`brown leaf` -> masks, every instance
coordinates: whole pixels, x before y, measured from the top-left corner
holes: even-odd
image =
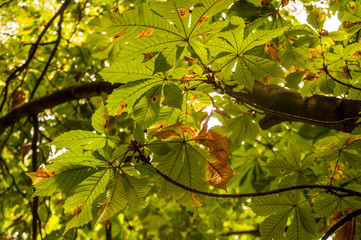
[[[202,144],[210,149],[210,154],[216,161],[213,163],[208,162],[207,169],[209,171],[210,175],[208,182],[215,187],[220,188],[226,190],[226,186],[228,182],[233,176],[233,172],[227,160],[230,154],[228,142],[226,136],[220,133],[213,129],[210,129],[207,133],[208,123],[210,115],[203,125],[201,130],[197,136],[192,139]]]
[[[173,137],[178,138],[182,137],[181,136],[179,133],[173,130],[163,130],[161,131],[160,131],[156,133],[152,136],[152,138],[156,137],[159,140],[164,139],[168,139]]]
[[[29,152],[32,146],[33,145],[29,144],[24,146],[20,149],[20,153],[25,155],[26,154]]]
[[[82,209],[85,204],[85,202],[84,202],[79,206],[75,206],[77,207],[73,210],[73,214],[77,216],[79,216],[80,212],[81,214]]]
[[[40,167],[35,171],[37,172],[26,173],[26,175],[30,177],[32,179],[33,185],[34,185],[42,181],[54,176],[55,175],[55,171],[47,171],[44,167]]]
[[[278,63],[280,62],[280,60],[278,56],[278,49],[275,43],[271,42],[269,42],[265,44],[265,51],[269,54],[270,54],[273,59]]]
[[[263,8],[264,7],[269,8],[270,6],[271,5],[269,0],[260,0],[260,2]]]
[[[281,3],[282,7],[284,7],[288,5],[289,4],[289,0],[282,0]]]
[[[222,163],[217,161],[213,163],[209,162],[207,164],[207,170],[208,170],[210,174],[210,179],[209,177],[208,181],[212,186],[222,189],[226,190],[226,186],[228,182],[233,176],[233,171],[228,162],[224,163]]]
[[[185,18],[190,13],[189,8],[188,9],[184,9],[183,11],[183,9],[179,9],[177,10],[178,14],[181,18]]]
[[[336,233],[335,240],[354,240],[355,235],[356,231],[356,219],[354,218],[348,222],[340,228],[338,229]]]
[[[141,31],[137,36],[135,39],[136,39],[149,36],[152,35],[153,31],[153,29],[149,28],[145,30],[141,30]]]
[[[24,91],[20,90],[16,90],[11,94],[12,100],[11,109],[12,109],[20,105],[25,102],[26,97],[26,93]]]

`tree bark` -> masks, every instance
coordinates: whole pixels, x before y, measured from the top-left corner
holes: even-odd
[[[265,116],[259,123],[262,129],[266,129],[283,121],[293,121],[302,122],[337,130],[345,132],[351,132],[356,126],[356,120],[360,117],[361,107],[361,100],[350,100],[318,95],[314,95],[303,99],[300,94],[275,85],[265,85],[257,81],[251,91],[236,92],[229,86],[225,87],[225,93],[231,96],[240,102],[243,102],[263,111]],[[113,90],[122,84],[111,84],[107,82],[97,81],[67,88],[57,91],[49,95],[33,100],[14,109],[4,116],[0,118],[0,134],[4,132],[6,128],[19,121],[21,118],[38,114],[46,109],[51,108],[63,103],[73,100],[98,96],[102,93],[110,94]]]

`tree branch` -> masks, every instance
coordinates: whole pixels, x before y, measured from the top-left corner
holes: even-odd
[[[64,13],[60,14],[60,18],[58,23],[57,38],[54,46],[47,62],[44,68],[39,77],[36,81],[35,85],[30,95],[29,99],[32,99],[36,91],[39,86],[41,81],[45,75],[49,67],[51,62],[54,57],[60,42],[62,37],[62,25],[61,27],[63,20],[63,14]]]
[[[265,117],[259,122],[262,129],[267,129],[272,126],[284,121],[294,121],[307,123],[331,129],[334,129],[345,132],[351,132],[356,126],[356,120],[360,117],[359,112],[361,112],[361,101],[355,100],[342,99],[318,95],[314,95],[310,97],[303,98],[300,93],[293,92],[277,85],[265,85],[256,81],[251,91],[235,92],[231,86],[225,86],[225,93],[233,97],[239,101],[261,110],[264,111]]]
[[[177,186],[187,191],[207,196],[211,197],[228,198],[237,198],[252,197],[256,197],[276,194],[289,191],[303,189],[323,189],[327,193],[335,194],[335,192],[340,192],[345,193],[344,197],[355,196],[361,197],[361,193],[353,190],[341,187],[338,187],[330,185],[320,185],[316,184],[300,185],[268,191],[263,192],[251,193],[229,194],[221,194],[210,192],[201,191],[187,186],[180,183],[176,181],[167,175],[160,171],[151,164],[150,159],[146,156],[144,154],[136,143],[135,141],[131,141],[131,147],[132,151],[137,152],[139,156],[139,158],[143,163],[151,165],[153,168],[162,178],[176,186]]]
[[[109,94],[111,93],[113,89],[120,86],[119,84],[113,85],[107,82],[97,81],[98,82],[85,83],[81,85],[69,87],[55,92],[49,95],[36,99],[30,101],[20,106],[15,108],[7,114],[0,118],[0,135],[8,127],[19,121],[21,118],[35,115],[45,110],[66,102],[78,99],[89,98],[89,97],[98,96],[103,92]]]
[[[256,230],[240,231],[235,231],[223,233],[219,236],[225,236],[240,235],[247,234],[258,237],[261,236],[260,233],[260,231],[256,229]]]
[[[348,222],[353,218],[361,214],[361,209],[357,209],[359,210],[354,211],[351,213],[347,215],[331,227],[325,234],[322,238],[321,240],[326,240],[338,229]]]
[[[71,0],[65,0],[65,1],[56,14],[52,17],[38,37],[36,42],[31,46],[26,62],[22,65],[16,68],[9,76],[6,81],[6,84],[1,93],[2,96],[3,94],[3,100],[0,105],[0,112],[1,112],[4,106],[7,99],[8,91],[9,86],[10,82],[18,76],[26,69],[33,58],[40,43],[43,37],[49,28],[57,17],[64,12],[68,5],[70,4]]]

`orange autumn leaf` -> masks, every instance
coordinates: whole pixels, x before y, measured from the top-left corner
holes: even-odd
[[[85,202],[84,202],[79,206],[75,206],[77,207],[73,210],[73,214],[77,216],[79,216],[80,212],[81,214],[82,209],[85,204]]]
[[[127,32],[127,30],[126,30],[121,33],[117,32],[117,34],[112,38],[112,42],[113,41],[118,38],[126,34]]]
[[[184,18],[188,15],[189,15],[190,12],[189,9],[183,9],[185,10],[181,9],[178,9],[177,11],[179,16],[181,17],[179,18]]]
[[[12,100],[11,109],[12,109],[20,105],[25,102],[26,98],[26,93],[24,91],[20,90],[16,90],[11,94]]]
[[[203,15],[198,21],[196,25],[198,26],[202,24],[205,20],[209,18],[209,16]]]
[[[125,108],[127,104],[123,101],[121,104],[121,107],[117,110],[116,115],[120,115],[121,114],[123,109]]]
[[[30,177],[32,179],[33,185],[34,185],[42,181],[54,176],[55,175],[55,171],[47,171],[44,167],[40,167],[35,171],[37,172],[26,173],[26,175]]]
[[[149,28],[145,30],[141,30],[141,31],[137,36],[135,39],[136,39],[149,36],[152,35],[153,31],[153,29]]]
[[[278,56],[278,49],[275,43],[271,42],[269,42],[265,44],[265,51],[269,54],[270,54],[273,59],[278,63],[280,62],[280,60]]]

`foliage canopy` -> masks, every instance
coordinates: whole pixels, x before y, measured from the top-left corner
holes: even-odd
[[[48,1],[40,2],[9,0],[0,2],[1,32],[0,63],[1,201],[1,233],[5,239],[20,237],[24,239],[90,239],[104,235],[110,239],[231,239],[237,235],[244,239],[326,239],[333,234],[335,239],[361,239],[361,187],[361,131],[358,123],[361,110],[360,60],[361,52],[361,1],[331,1],[317,7],[303,0],[307,14],[307,24],[300,24],[294,17],[291,4],[286,0],[213,0],[157,1],[149,0],[119,1]],[[342,23],[338,31],[325,31],[324,22],[336,12]],[[211,126],[217,118],[219,125]]]

